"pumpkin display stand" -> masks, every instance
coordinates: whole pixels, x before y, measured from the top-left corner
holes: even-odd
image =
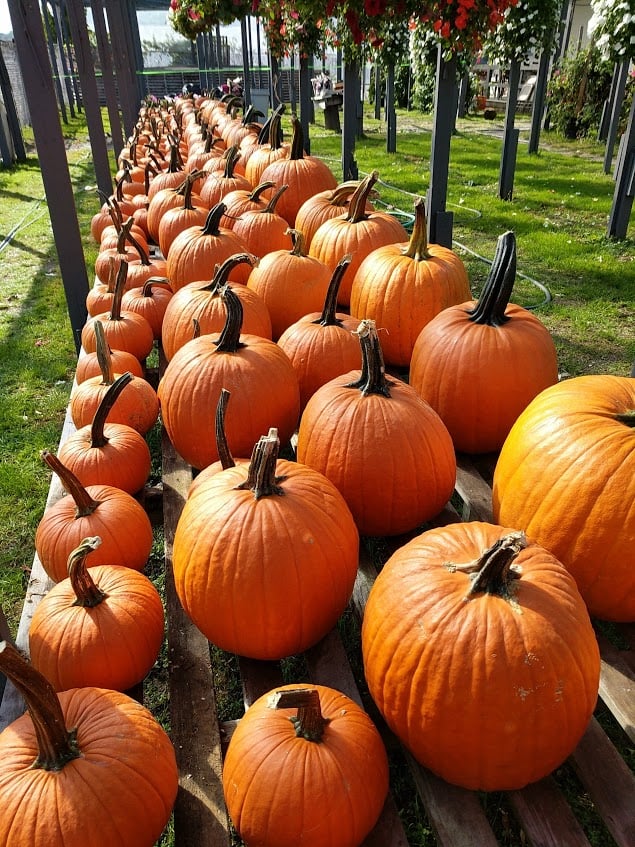
[[[162,521],[165,543],[165,569],[170,728],[180,774],[178,794],[174,811],[174,847],[230,847],[235,844],[223,797],[221,774],[224,754],[237,722],[219,721],[214,676],[208,642],[185,615],[177,599],[172,576],[172,550],[175,531],[193,476],[192,468],[182,460],[163,433],[163,486],[147,491],[143,500],[156,525]],[[400,764],[395,767],[418,793],[418,806],[422,811],[422,827],[431,828],[439,847],[496,847],[499,843],[487,813],[488,795],[450,785],[416,763],[388,732],[367,695],[361,693],[337,627],[303,655],[308,682],[335,688],[366,708],[378,725],[388,749]],[[634,844],[635,777],[595,716],[564,768],[573,771],[594,809],[595,824],[606,833],[604,842],[630,847]],[[558,784],[558,773],[518,790],[494,796],[492,802],[508,811],[519,840],[504,839],[504,843],[581,847],[590,847],[582,825]],[[597,633],[601,656],[600,709],[635,742],[635,624],[615,626],[623,649],[617,649],[598,627]],[[462,520],[492,521],[490,483],[493,470],[492,455],[473,460],[459,456],[456,487],[452,500],[427,526],[440,526]],[[359,569],[351,603],[351,613],[359,622],[380,564],[407,539],[400,537],[361,545]],[[408,840],[398,811],[404,802],[393,785],[377,825],[363,843],[363,847],[407,847],[416,843]],[[281,664],[237,658],[245,707],[283,682]],[[36,556],[15,643],[24,651],[33,610],[52,585]],[[21,713],[24,705],[10,682],[6,684],[0,707],[0,730]],[[61,484],[54,476],[46,506],[51,506],[63,495]],[[67,415],[61,442],[74,430]],[[135,693],[142,698],[142,686]]]

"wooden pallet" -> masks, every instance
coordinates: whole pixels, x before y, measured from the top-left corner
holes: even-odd
[[[192,469],[181,460],[164,433],[162,501],[165,548],[167,624],[171,736],[175,746],[180,774],[180,786],[174,813],[175,847],[228,847],[234,842],[222,795],[221,778],[223,755],[236,721],[219,722],[209,643],[186,617],[176,597],[171,571],[173,535],[192,479]],[[439,847],[494,847],[499,843],[484,809],[486,796],[449,785],[418,764],[402,750],[372,710],[372,703],[361,695],[337,628],[304,655],[310,681],[335,687],[369,709],[383,732],[389,750],[397,750]],[[635,779],[631,771],[595,717],[569,762],[608,832],[618,847],[635,846]],[[505,794],[506,805],[513,811],[521,844],[561,847],[589,847],[587,836],[552,775],[520,791]],[[600,698],[629,738],[635,742],[635,625],[619,627],[624,649],[617,649],[607,637],[597,632],[602,658]],[[491,520],[491,492],[487,479],[492,465],[479,466],[461,458],[454,498],[432,524],[439,525],[459,520]],[[283,681],[280,664],[238,659],[245,707]],[[390,794],[377,826],[364,842],[364,847],[409,847],[395,799]],[[28,629],[34,609],[51,585],[36,555],[16,641],[21,650],[27,647]],[[351,605],[354,615],[360,620],[378,568],[364,545]],[[0,705],[0,730],[23,711],[23,703],[9,682]],[[64,493],[55,477],[47,501],[47,508]],[[67,417],[62,442],[74,428]],[[403,538],[386,542],[387,553]]]

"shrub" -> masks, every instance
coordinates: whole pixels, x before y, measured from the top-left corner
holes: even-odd
[[[613,68],[612,62],[605,60],[593,45],[570,57],[565,57],[553,71],[548,88],[548,104],[551,126],[568,138],[578,138],[587,136],[597,132],[604,102],[609,97]]]

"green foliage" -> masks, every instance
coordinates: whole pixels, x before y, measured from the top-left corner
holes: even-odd
[[[548,88],[548,107],[552,127],[571,139],[583,137],[597,132],[604,102],[609,97],[613,67],[612,63],[603,57],[593,45],[571,57],[565,57],[553,71]]]

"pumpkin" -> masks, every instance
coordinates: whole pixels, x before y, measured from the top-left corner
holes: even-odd
[[[193,322],[197,322],[199,335],[221,332],[226,320],[226,309],[222,299],[222,290],[230,274],[237,264],[246,262],[253,266],[256,258],[247,253],[238,253],[232,255],[216,268],[213,279],[209,282],[192,282],[182,287],[174,296],[165,314],[162,335],[162,348],[168,362],[180,348],[194,337]],[[242,285],[235,285],[234,292],[241,302],[243,309],[243,320],[242,329],[246,333],[271,339],[272,333],[271,320],[266,304],[257,293]]]
[[[95,261],[95,274],[98,281],[107,282],[111,271],[111,257],[115,263],[115,271],[119,271],[119,266],[122,261],[132,262],[138,257],[138,253],[132,245],[126,246],[133,222],[132,218],[130,218],[122,224],[121,228],[117,234],[117,243],[115,247],[110,247],[100,250]]]
[[[288,327],[307,314],[318,311],[322,308],[329,286],[331,272],[325,264],[307,255],[302,233],[292,228],[290,234],[293,244],[292,250],[276,250],[265,254],[251,271],[246,286],[260,296],[264,301],[271,317],[273,339],[277,340]]]
[[[350,511],[334,486],[319,473],[296,462],[278,460],[279,441],[275,429],[256,443],[249,466],[238,464],[209,477],[186,502],[178,521],[173,544],[173,566],[176,592],[186,613],[205,636],[222,649],[255,659],[276,660],[305,650],[329,632],[345,609],[351,595],[357,569],[359,538]]]
[[[635,620],[635,570],[632,565],[635,531],[635,378],[594,374],[567,379],[542,391],[527,407],[514,424],[500,452],[493,478],[493,504],[495,520],[517,526],[553,553],[571,572],[592,616],[608,620],[629,622]]]
[[[415,341],[425,325],[441,311],[451,305],[463,303],[471,298],[468,275],[462,260],[451,250],[440,245],[428,244],[426,234],[425,203],[420,197],[415,203],[415,220],[412,234],[407,244],[390,244],[373,249],[361,263],[352,281],[350,300],[351,313],[361,318],[371,319],[383,330],[382,347],[386,363],[396,366],[409,366]]]
[[[305,154],[303,134],[300,121],[296,115],[291,115],[291,122],[293,131],[291,145],[287,155],[268,164],[259,176],[257,181],[271,181],[278,185],[288,184],[289,188],[281,198],[278,207],[278,213],[287,220],[290,226],[294,226],[295,218],[299,209],[307,199],[318,192],[336,187],[337,181],[331,170],[321,159]]]
[[[95,322],[99,321],[103,326],[104,334],[108,345],[112,348],[125,350],[133,355],[141,362],[145,361],[154,346],[154,337],[152,328],[146,318],[136,313],[122,309],[121,302],[126,286],[128,263],[123,259],[119,264],[113,300],[110,310],[101,314],[89,317],[81,331],[81,338],[82,348],[88,353],[96,351],[97,343],[95,331]]]
[[[74,425],[78,429],[90,423],[103,397],[116,378],[109,348],[106,342],[102,322],[96,318],[94,325],[97,343],[97,353],[99,360],[101,373],[73,386],[69,401],[69,411]],[[131,378],[110,409],[107,419],[111,422],[122,423],[132,427],[145,436],[158,420],[159,410],[159,401],[155,390],[146,379],[130,374]]]
[[[147,219],[146,224],[150,235],[154,242],[158,244],[160,222],[165,214],[172,208],[177,208],[182,205],[184,196],[189,184],[201,179],[203,172],[197,171],[191,174],[178,173],[178,182],[172,185],[168,185],[152,194],[149,202]],[[191,196],[192,202],[198,205],[203,204],[199,194]]]
[[[419,762],[449,782],[466,788],[489,791],[518,789],[548,775],[572,753],[586,729],[597,701],[600,663],[597,642],[585,606],[571,576],[560,562],[541,546],[527,540],[521,532],[487,523],[467,522],[426,531],[397,550],[386,563],[372,586],[365,609],[362,630],[363,663],[369,691],[388,725]]]
[[[195,171],[186,182],[182,198],[182,202],[178,205],[164,211],[160,219],[158,227],[158,243],[162,254],[167,258],[172,242],[179,233],[190,227],[204,224],[210,207],[200,194],[197,204],[192,201],[193,179],[201,173]]]
[[[287,222],[275,209],[288,186],[282,184],[274,193],[266,206],[262,209],[243,212],[239,219],[233,224],[233,231],[247,243],[250,249],[256,256],[260,257],[277,250],[291,249],[293,245]]]
[[[368,197],[379,177],[376,171],[363,179],[351,197],[347,214],[328,219],[319,227],[312,238],[308,254],[324,262],[332,271],[344,254],[352,254],[352,261],[340,287],[338,303],[349,307],[353,280],[359,267],[368,254],[380,246],[406,242],[409,236],[402,224],[388,213],[377,211],[367,212]]]
[[[342,216],[347,213],[351,197],[360,184],[360,180],[350,180],[338,184],[335,189],[329,189],[317,193],[308,198],[299,209],[295,220],[294,227],[303,233],[307,251],[309,249],[313,236],[321,224],[334,217]],[[366,212],[374,211],[371,201],[367,201]]]
[[[348,504],[361,534],[374,536],[395,535],[412,530],[441,511],[453,492],[456,475],[456,459],[450,435],[436,412],[406,383],[386,376],[376,329],[372,321],[361,321],[357,331],[362,348],[362,368],[333,379],[317,390],[309,400],[301,417],[297,447],[298,460],[321,472],[334,483]]]
[[[272,113],[267,124],[263,126],[259,140],[262,139],[257,149],[252,151],[245,165],[245,178],[254,186],[261,183],[261,175],[268,165],[277,160],[289,156],[290,144],[283,141],[281,126],[281,118],[286,106],[281,103]]]
[[[257,844],[263,847],[358,847],[373,828],[382,810],[388,789],[388,762],[383,742],[370,718],[356,702],[334,689],[318,685],[303,689],[288,685],[262,696],[250,706],[231,737],[223,769],[223,788],[227,809],[237,831],[246,844]]]
[[[228,228],[219,225],[226,208],[222,202],[211,208],[204,226],[188,228],[177,236],[172,245],[167,264],[167,275],[174,293],[188,283],[208,279],[215,266],[236,253],[248,252],[247,245]],[[234,271],[234,280],[241,283],[246,283],[249,272],[238,267]]]
[[[221,389],[226,388],[236,395],[227,421],[228,439],[239,455],[249,455],[258,436],[271,425],[278,426],[282,441],[287,442],[297,426],[300,408],[299,387],[296,374],[286,354],[272,341],[255,335],[241,334],[242,318],[242,303],[229,286],[225,286],[221,294],[227,310],[227,318],[221,333],[204,335],[187,342],[170,360],[159,383],[158,390],[163,424],[177,452],[190,464],[200,470],[218,459],[215,446],[207,436],[213,431],[214,412]]]
[[[149,203],[159,191],[166,189],[174,189],[182,185],[186,175],[183,168],[183,163],[178,150],[178,145],[173,139],[168,138],[170,153],[167,168],[153,178],[149,186],[147,194]]]
[[[37,606],[32,618],[29,631],[29,650],[32,663],[49,681],[57,691],[78,687],[92,686],[125,691],[142,682],[156,661],[163,641],[164,629],[163,605],[157,589],[143,573],[114,563],[87,566],[91,553],[101,545],[100,536],[88,536],[68,556],[68,576],[50,589]]]
[[[157,276],[148,278],[140,288],[136,287],[125,292],[122,298],[122,309],[140,314],[145,317],[152,328],[155,340],[160,339],[165,312],[173,294],[169,281],[166,277]]]
[[[35,550],[46,573],[55,583],[67,578],[68,557],[82,539],[90,535],[98,535],[103,541],[93,556],[91,561],[93,565],[115,564],[142,571],[147,563],[153,543],[152,527],[147,513],[136,499],[121,489],[106,485],[83,486],[74,473],[49,451],[43,451],[42,459],[58,476],[69,496],[62,497],[46,509],[37,527],[35,535]]]
[[[509,301],[516,274],[516,250],[514,232],[507,232],[499,237],[495,259],[478,302],[471,301],[446,308],[425,325],[414,344],[410,370],[410,384],[438,413],[448,428],[457,450],[469,453],[484,453],[499,450],[515,420],[533,398],[546,387],[557,382],[558,368],[556,348],[550,333],[531,312]]]
[[[127,372],[117,378],[104,395],[91,424],[83,427],[70,434],[60,446],[58,456],[61,462],[69,467],[85,486],[97,484],[111,485],[134,495],[141,490],[149,477],[151,469],[151,454],[145,438],[136,430],[126,424],[106,423],[107,415],[120,393],[133,377]]]
[[[203,201],[210,209],[219,203],[223,201],[225,194],[240,189],[250,189],[254,187],[244,176],[235,172],[235,165],[239,155],[238,146],[231,146],[226,150],[221,158],[211,160],[207,162],[203,169],[208,174],[201,188],[200,194]]]
[[[311,312],[285,329],[278,341],[280,347],[288,356],[297,374],[300,387],[301,410],[305,407],[311,396],[323,385],[332,379],[355,368],[359,364],[360,352],[359,342],[355,334],[360,321],[351,315],[336,312],[337,295],[342,277],[351,260],[351,256],[345,256],[338,264],[332,276],[322,312]]]
[[[7,642],[0,642],[0,669],[13,683],[26,700],[28,712],[0,732],[0,842],[5,847],[43,847],[80,844],[90,847],[153,847],[168,822],[177,795],[178,775],[174,750],[167,734],[145,707],[121,692],[93,687],[71,689],[56,695],[50,683]]]
[[[265,209],[269,201],[265,194],[269,189],[273,187],[273,183],[267,182],[258,184],[254,189],[236,189],[227,193],[223,199],[226,209],[221,222],[223,226],[233,230],[235,222],[244,212]]]

